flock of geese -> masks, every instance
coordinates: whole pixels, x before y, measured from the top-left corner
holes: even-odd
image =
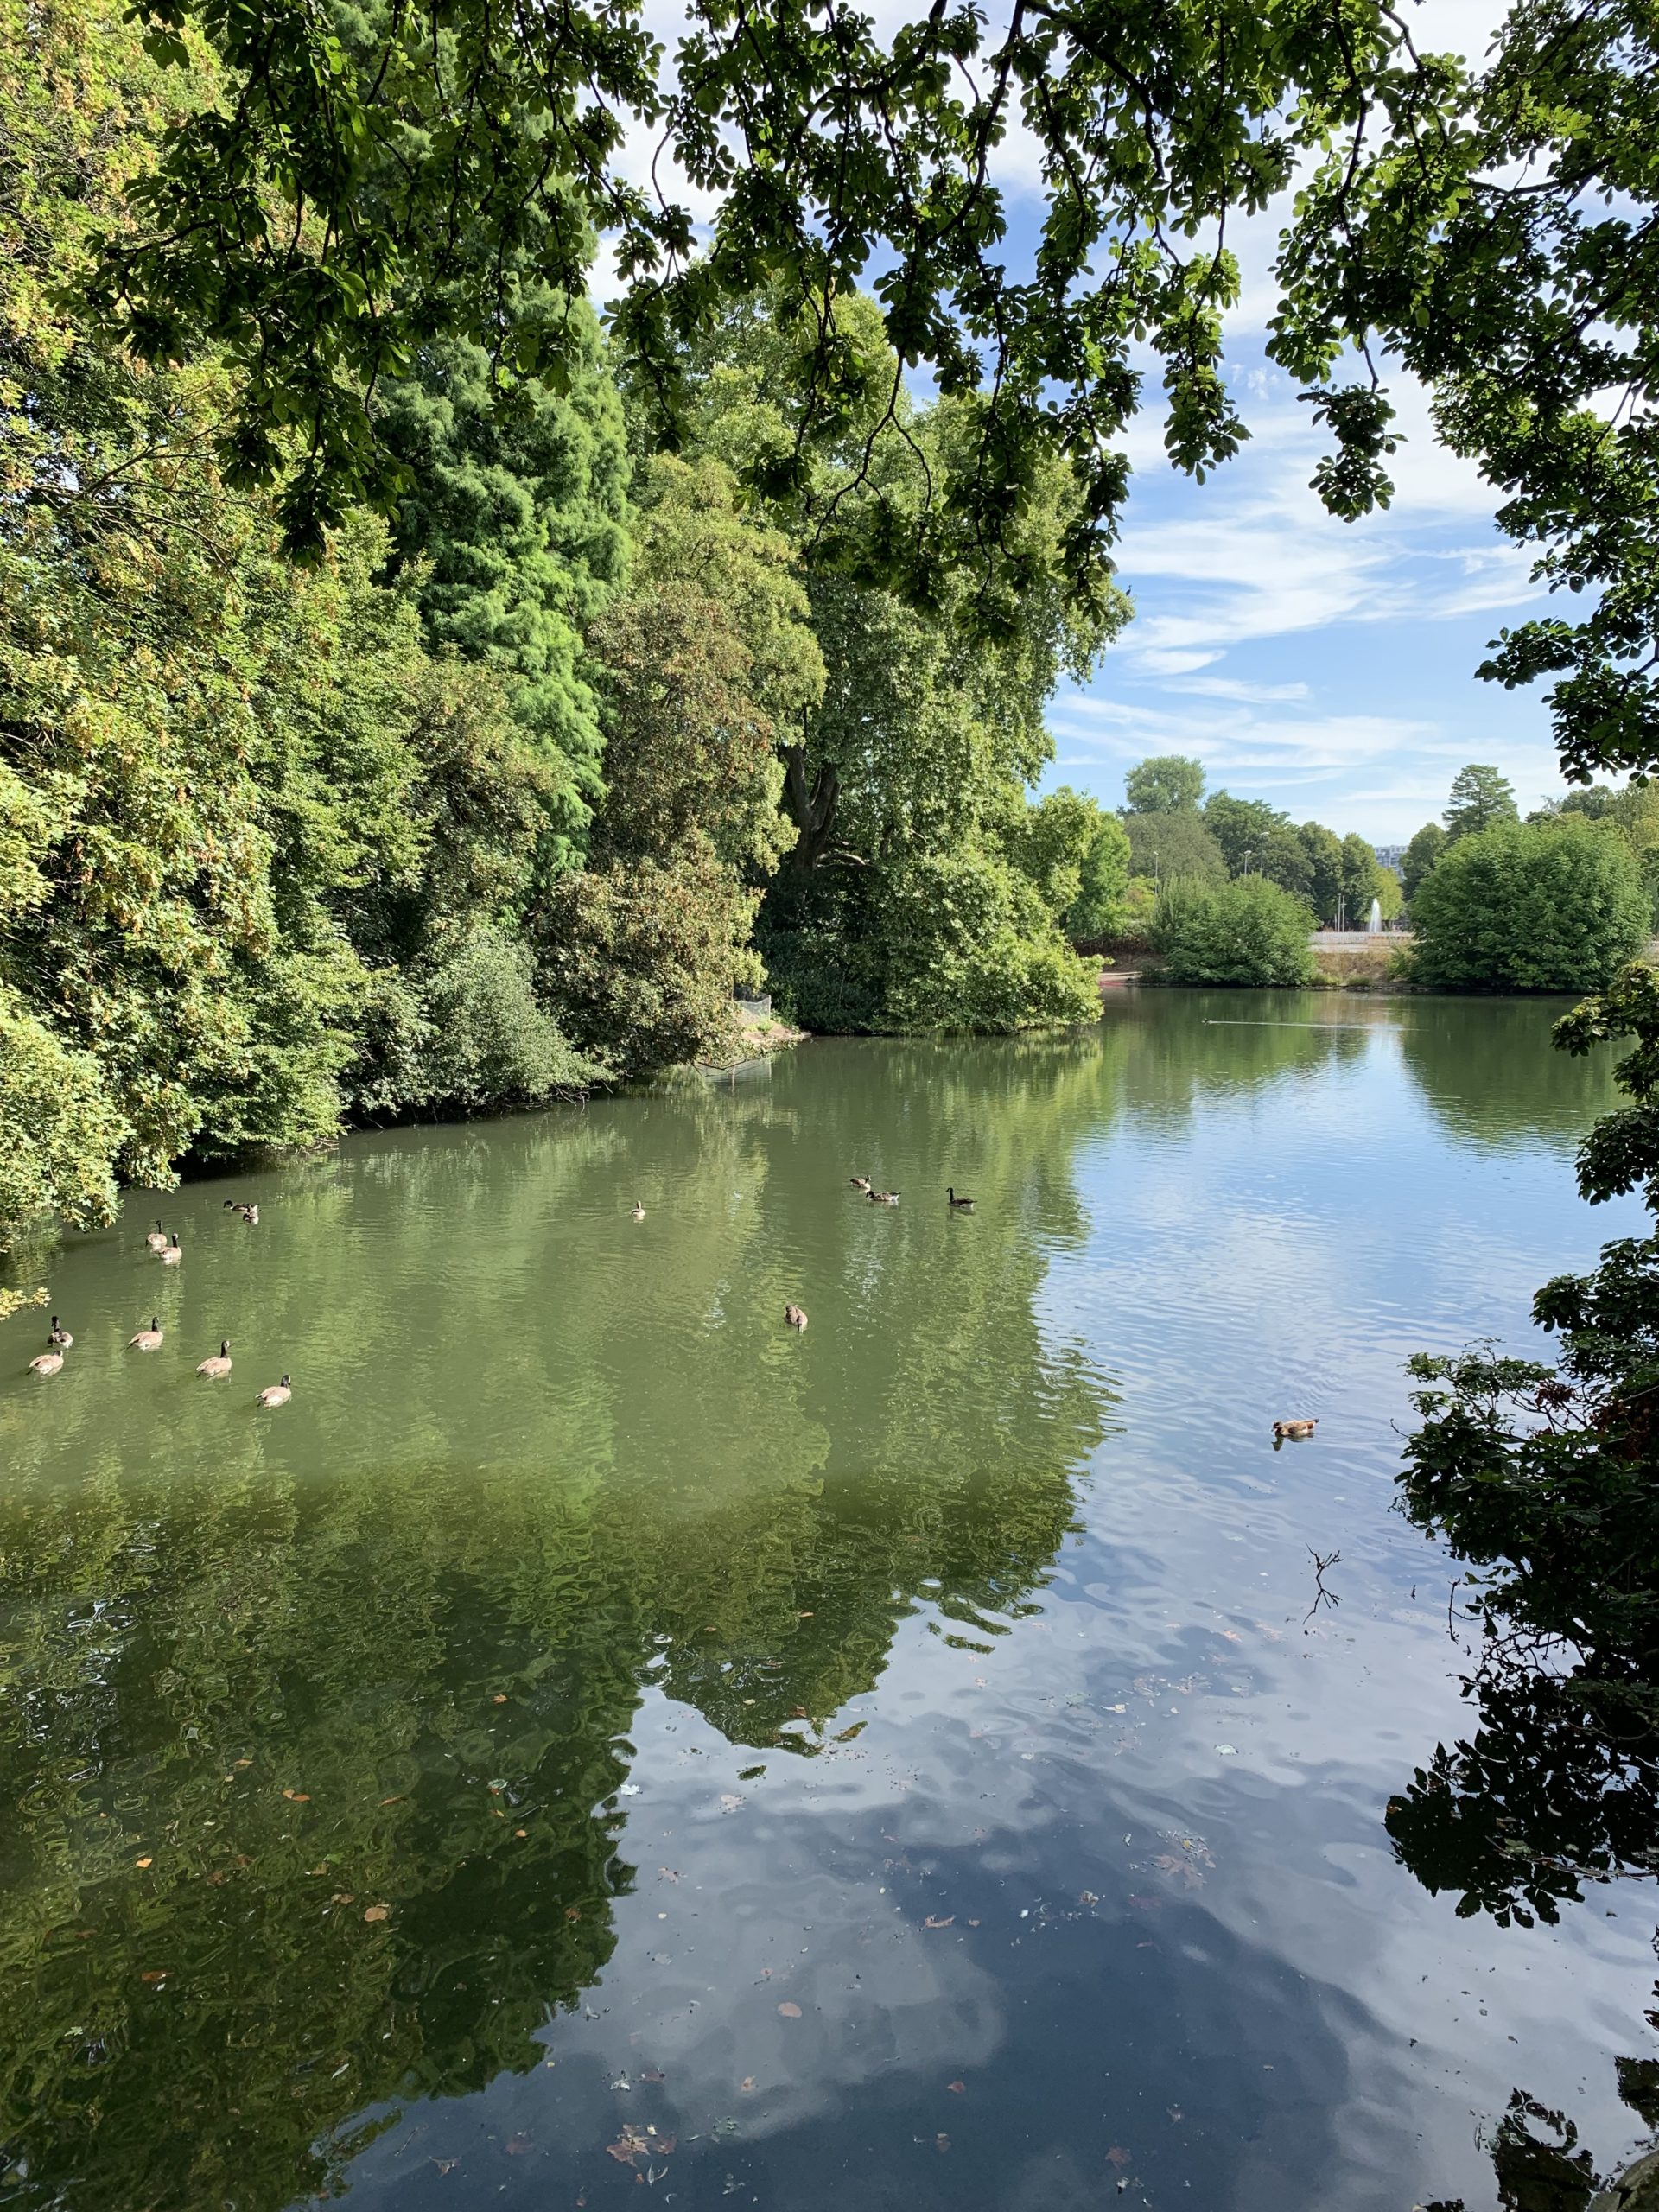
[[[66,1353],[73,1346],[73,1336],[61,1327],[58,1315],[52,1315],[47,1351],[29,1363],[31,1373],[49,1377],[62,1371]],[[146,1237],[146,1248],[162,1265],[178,1266],[183,1257],[178,1235],[168,1232],[159,1218]],[[197,1376],[210,1380],[223,1380],[231,1375],[232,1365],[229,1339],[221,1339],[219,1352],[197,1364]],[[157,1317],[129,1338],[129,1350],[149,1353],[162,1348],[165,1333]],[[285,1372],[277,1384],[266,1387],[257,1395],[254,1404],[262,1408],[275,1408],[288,1402],[291,1395],[290,1376]],[[235,1212],[247,1226],[257,1226],[259,1216],[258,1204],[226,1200],[226,1208]]]
[[[53,1314],[46,1351],[29,1362],[30,1371],[42,1377],[60,1373],[74,1339]],[[177,1266],[183,1255],[177,1232],[168,1234],[160,1218],[145,1239],[148,1249],[164,1266]],[[1284,1441],[1312,1440],[1318,1425],[1316,1418],[1276,1420],[1272,1426],[1275,1451]],[[232,1369],[230,1342],[221,1338],[219,1352],[197,1364],[196,1376],[207,1380],[227,1379]],[[147,1353],[162,1348],[165,1335],[157,1316],[129,1339],[130,1349]],[[286,1404],[291,1396],[290,1377],[285,1372],[278,1383],[260,1390],[253,1403],[268,1410]],[[900,1202],[898,1192],[877,1191],[869,1177],[853,1174],[850,1185],[874,1204],[894,1207]],[[258,1205],[226,1199],[226,1208],[237,1213],[247,1226],[258,1225]],[[785,1324],[798,1331],[808,1327],[808,1314],[799,1305],[789,1300],[784,1309]],[[947,1186],[947,1209],[959,1213],[973,1210],[976,1201]],[[631,1218],[642,1223],[647,1216],[642,1198],[635,1198]]]
[[[855,1174],[849,1179],[851,1185],[874,1204],[896,1207],[899,1203],[899,1195],[895,1192],[876,1190],[870,1178]],[[798,1330],[804,1330],[808,1325],[809,1316],[801,1306],[792,1301],[785,1303],[784,1316],[786,1325]],[[973,1210],[976,1202],[972,1197],[959,1196],[951,1186],[947,1189],[948,1209],[962,1213]],[[636,1222],[643,1222],[647,1217],[642,1198],[636,1198],[630,1217]]]

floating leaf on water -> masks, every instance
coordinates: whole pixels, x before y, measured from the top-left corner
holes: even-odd
[[[144,1971],[141,1975],[141,1980],[147,1984],[156,1984],[164,1981],[168,1977],[170,1970],[167,1969]]]
[[[944,1917],[926,1916],[924,1924],[925,1928],[934,1929],[946,1929],[954,1923],[955,1915]]]
[[[332,1895],[330,1902],[336,1904],[348,1904],[355,1900],[353,1893],[343,1893],[336,1892]]]
[[[531,2139],[527,2135],[521,2133],[510,2138],[504,2146],[506,2155],[521,2156],[529,2152],[533,2147]]]
[[[966,2083],[960,2080],[954,2080],[946,2086],[950,2093],[962,2094],[966,2093]]]
[[[493,1702],[497,1705],[504,1704],[508,1701],[506,1694],[499,1693],[493,1697]]]
[[[285,1799],[294,1802],[310,1802],[308,1794],[284,1789],[282,1794]]]
[[[371,1923],[379,1923],[388,1919],[391,1908],[383,1903],[367,1907],[363,1915],[364,1922]]]
[[[1215,1745],[1215,1749],[1217,1754],[1223,1756],[1236,1756],[1236,1747],[1230,1744],[1221,1743]]]
[[[641,2070],[638,2077],[640,2082],[645,2082],[660,2083],[666,2079],[664,2073],[658,2069],[649,2069]]]
[[[441,2176],[446,2176],[460,2164],[459,2158],[444,2158],[434,2157],[428,2161],[436,2166]]]
[[[782,2017],[792,2019],[798,2019],[803,2017],[802,2008],[791,2001],[784,2001],[778,2005],[778,2011]]]
[[[740,2091],[745,2094],[753,2093],[756,2088],[756,2083],[754,2078],[751,2076],[745,2076],[740,2083]]]
[[[741,1807],[746,1801],[742,1796],[738,1793],[721,1793],[719,1801],[721,1809],[729,1811]]]
[[[948,2134],[942,2132],[937,2134],[934,2139],[936,2150],[942,2154],[949,2152],[950,2148],[950,2139]]]
[[[1132,2154],[1127,2148],[1115,2145],[1109,2149],[1105,2155],[1108,2163],[1116,2169],[1122,2169],[1130,2164]]]
[[[523,1828],[518,1828],[514,1831],[515,1837],[520,1839],[527,1838],[528,1831]]]
[[[581,1919],[581,1912],[579,1908],[572,1906],[565,1909],[564,1916],[567,1922],[575,1923]]]
[[[632,1797],[640,1794],[640,1786],[630,1783],[621,1785],[619,1794],[624,1796]]]
[[[145,1856],[138,1859],[134,1862],[136,1866],[140,1869],[147,1869],[153,1864],[152,1857]]]

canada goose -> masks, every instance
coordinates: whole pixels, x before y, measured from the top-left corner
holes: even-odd
[[[808,1325],[808,1317],[804,1310],[791,1302],[787,1302],[785,1308],[784,1316],[787,1325],[804,1331]]]
[[[149,1233],[146,1237],[147,1247],[153,1252],[160,1252],[166,1248],[168,1238],[162,1221],[158,1218],[154,1230]]]
[[[871,1189],[868,1194],[872,1203],[886,1205],[897,1205],[899,1202],[899,1193],[893,1192],[880,1192]]]
[[[227,1340],[222,1340],[219,1355],[206,1359],[199,1364],[196,1371],[198,1376],[210,1379],[220,1379],[231,1373],[232,1363],[230,1355],[230,1345]]]
[[[632,1211],[632,1218],[637,1222],[643,1221],[645,1217],[645,1210],[641,1200],[637,1198]]]
[[[64,1365],[64,1357],[61,1351],[51,1351],[38,1356],[29,1363],[30,1371],[44,1376],[56,1375]]]
[[[972,1209],[976,1202],[970,1197],[957,1197],[952,1186],[948,1186],[947,1194],[949,1206],[953,1210],[964,1211]]]
[[[181,1263],[181,1249],[175,1232],[165,1249],[161,1251],[159,1256],[162,1264],[175,1265]]]
[[[1274,1424],[1274,1434],[1276,1441],[1289,1440],[1305,1440],[1312,1437],[1318,1425],[1317,1418],[1276,1421]]]
[[[61,1329],[57,1315],[51,1317],[51,1325],[48,1338],[48,1347],[62,1351],[72,1347],[73,1341],[72,1334]]]
[[[872,1185],[870,1179],[855,1174],[849,1179],[851,1185],[868,1197],[872,1194]]]
[[[163,1332],[157,1318],[154,1317],[148,1328],[140,1330],[130,1339],[129,1347],[144,1351],[150,1351],[160,1348],[163,1341]]]
[[[257,1225],[259,1210],[257,1203],[247,1203],[227,1199],[224,1203],[226,1209],[236,1211],[248,1225]]]
[[[287,1403],[291,1396],[289,1376],[284,1373],[278,1385],[268,1387],[257,1395],[255,1403],[258,1408],[273,1408]]]

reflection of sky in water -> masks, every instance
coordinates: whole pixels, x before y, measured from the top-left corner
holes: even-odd
[[[1480,2138],[1517,2085],[1572,2112],[1605,2164],[1637,2133],[1614,2092],[1612,2055],[1646,2050],[1651,1907],[1624,1890],[1595,1893],[1556,1929],[1503,1935],[1427,1895],[1390,1856],[1382,1802],[1459,1719],[1442,1558],[1390,1510],[1408,1350],[1521,1331],[1532,1288],[1629,1224],[1574,1197],[1571,1146],[1606,1096],[1605,1074],[1542,1053],[1547,1009],[1149,995],[1112,1002],[1102,1037],[1070,1047],[814,1046],[736,1094],[660,1096],[594,1109],[548,1150],[543,1122],[365,1142],[315,1184],[280,1183],[308,1281],[255,1282],[245,1246],[225,1248],[208,1300],[270,1299],[268,1333],[307,1329],[308,1421],[248,1445],[145,1373],[188,1457],[218,1435],[237,1482],[297,1481],[292,1542],[306,1558],[349,1503],[361,1523],[332,1559],[387,1604],[417,1535],[442,1598],[394,1666],[365,1625],[361,1656],[435,1732],[397,1788],[482,1791],[540,1698],[573,1704],[536,1806],[444,1845],[425,1829],[377,1869],[398,1981],[426,1990],[425,2056],[399,2083],[321,2029],[308,2072],[343,2071],[331,2126],[357,2204],[532,2205],[664,2202],[1061,2208],[1110,2203],[1390,2212],[1434,2196],[1495,2202]],[[520,1927],[605,1912],[590,1984],[539,2029],[540,2063],[480,2063]],[[567,1903],[568,1859],[515,1872],[504,1831],[565,1787],[596,1797],[626,1877],[613,1897]],[[175,1478],[129,1445],[121,1465],[166,1530]],[[86,1251],[59,1272],[90,1313],[121,1260]],[[905,1192],[897,1216],[865,1207],[844,1185],[857,1167]],[[1328,1579],[1342,1604],[1312,1618],[1310,1545],[1343,1555]],[[457,1904],[474,1866],[501,1870],[487,1910],[463,1925]],[[1318,1414],[1319,1440],[1273,1452],[1274,1415]],[[980,1212],[950,1221],[928,1198],[948,1179],[976,1190]],[[409,1487],[385,1461],[393,1446],[449,1470]],[[49,1452],[29,1469],[37,1501],[68,1478]],[[798,1293],[813,1318],[799,1340],[774,1317]],[[649,1245],[616,1213],[644,1185]],[[0,1436],[35,1419],[7,1384]]]

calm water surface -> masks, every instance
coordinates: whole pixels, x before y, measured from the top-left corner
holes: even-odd
[[[814,1043],[753,1074],[535,1118],[353,1139],[325,1165],[179,1192],[35,1263],[77,1345],[49,1385],[20,1372],[43,1327],[22,1315],[0,1336],[0,2048],[6,2204],[82,2212],[269,2212],[345,2195],[355,2208],[766,2207],[1058,2212],[1117,2203],[1231,2212],[1400,2212],[1436,2198],[1497,2202],[1488,2139],[1516,2088],[1569,2116],[1603,2165],[1643,2133],[1617,2094],[1615,2056],[1649,2054],[1654,1910],[1631,1885],[1595,1891],[1552,1930],[1462,1921],[1393,1857],[1382,1805],[1461,1719],[1445,1556],[1391,1511],[1408,1351],[1523,1333],[1532,1287],[1633,1221],[1576,1200],[1572,1150],[1611,1095],[1605,1071],[1547,1051],[1550,1006],[1147,994],[1116,998],[1099,1035],[1047,1043]],[[158,1209],[183,1236],[176,1273],[145,1255],[141,1231]],[[1318,1415],[1317,1442],[1273,1451],[1274,1415]],[[268,1416],[249,1401],[286,1369],[294,1402]],[[1315,1614],[1310,1547],[1342,1554]],[[848,1187],[855,1169],[903,1194],[878,1210]],[[122,1349],[154,1312],[167,1331],[156,1356]],[[193,1378],[228,1334],[231,1382]],[[227,1192],[262,1202],[254,1231],[223,1210]]]

